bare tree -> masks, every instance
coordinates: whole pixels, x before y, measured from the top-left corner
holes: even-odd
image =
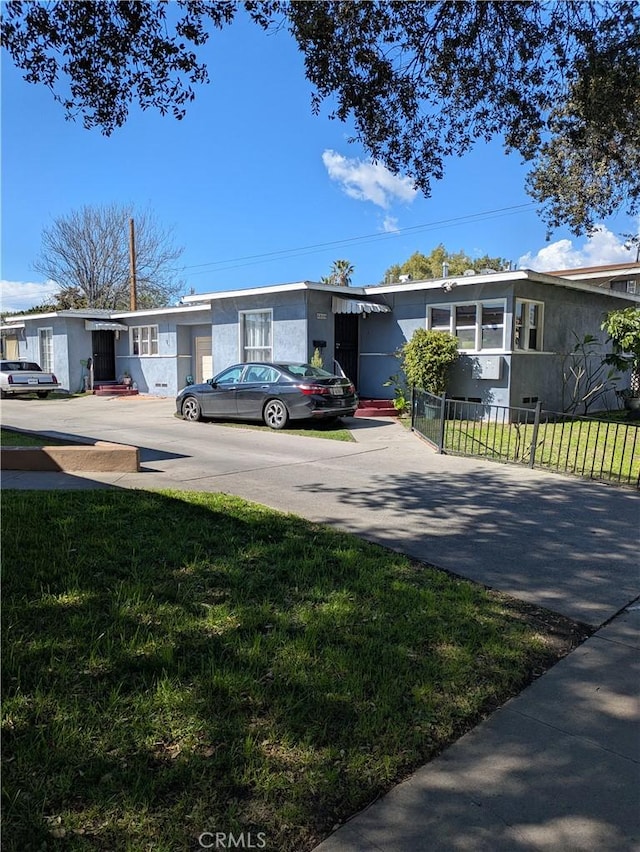
[[[86,206],[54,221],[51,227],[43,231],[41,255],[33,266],[48,279],[57,282],[60,288],[55,300],[61,305],[69,306],[127,310],[130,304],[129,220],[133,218],[135,222],[137,304],[139,308],[161,307],[170,304],[181,291],[182,285],[173,266],[184,250],[173,245],[170,231],[161,229],[150,212],[134,212],[133,207],[114,204],[100,207]]]

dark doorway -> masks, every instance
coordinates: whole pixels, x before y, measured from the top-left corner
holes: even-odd
[[[114,332],[110,331],[92,331],[93,366],[94,372],[94,382],[103,381],[111,381],[115,380],[115,347]]]
[[[335,314],[335,352],[334,357],[346,375],[358,388],[358,350],[359,316],[355,314]]]

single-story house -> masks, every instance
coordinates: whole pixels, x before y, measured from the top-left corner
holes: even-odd
[[[65,389],[78,392],[83,386],[87,358],[92,358],[95,382],[118,381],[126,371],[142,393],[171,397],[191,379],[203,381],[233,363],[249,360],[309,360],[317,348],[330,371],[336,362],[355,383],[362,398],[391,398],[394,390],[386,383],[398,370],[396,351],[419,327],[448,330],[459,339],[461,356],[452,372],[449,391],[453,397],[497,405],[528,406],[539,400],[548,410],[561,410],[563,393],[563,361],[577,340],[589,334],[604,340],[600,325],[607,311],[640,304],[640,263],[547,273],[526,270],[473,273],[436,279],[347,288],[308,281],[185,296],[176,307],[134,311],[67,310],[7,317],[2,325],[3,357],[37,360],[44,369],[52,369]]]

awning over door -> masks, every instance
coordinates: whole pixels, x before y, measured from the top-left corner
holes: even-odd
[[[85,320],[85,330],[92,331],[128,331],[128,326],[113,321],[99,320]]]
[[[332,312],[335,314],[356,314],[385,313],[392,312],[388,305],[371,302],[334,296],[332,298]]]

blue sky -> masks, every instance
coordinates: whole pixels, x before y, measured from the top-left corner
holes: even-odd
[[[452,162],[429,199],[413,191],[409,182],[368,161],[362,146],[348,143],[351,127],[328,119],[326,107],[320,116],[310,114],[310,86],[304,76],[302,58],[286,31],[267,35],[240,16],[232,26],[214,35],[202,54],[209,67],[211,84],[199,88],[183,122],[133,108],[128,123],[108,137],[68,120],[46,89],[23,82],[17,70],[2,55],[2,309],[22,310],[41,302],[56,285],[43,281],[32,266],[40,251],[42,231],[57,218],[87,205],[128,204],[151,212],[161,226],[172,229],[174,241],[185,248],[179,263],[185,294],[320,279],[338,258],[347,258],[354,266],[353,285],[380,283],[388,266],[405,261],[415,250],[428,253],[438,244],[476,256],[487,254],[541,270],[634,260],[619,235],[637,231],[639,224],[622,215],[605,223],[595,239],[577,238],[560,229],[546,241],[546,229],[524,189],[525,170],[517,156],[506,157],[498,140]]]

